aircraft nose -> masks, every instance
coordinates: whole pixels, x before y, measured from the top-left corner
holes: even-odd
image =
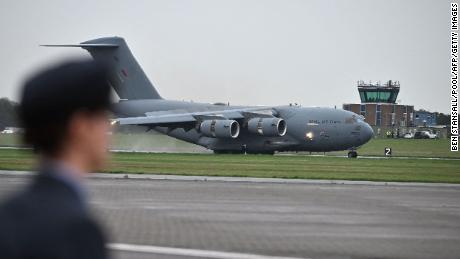
[[[362,140],[365,142],[363,144],[367,142],[374,136],[374,132],[372,128],[368,123],[364,122],[362,122],[361,129]]]

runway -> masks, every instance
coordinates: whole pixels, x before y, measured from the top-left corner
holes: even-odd
[[[459,258],[460,252],[460,185],[433,186],[403,185],[339,184],[296,182],[260,182],[185,180],[178,177],[172,180],[95,177],[87,180],[90,203],[95,213],[111,237],[112,254],[116,258],[248,258],[259,259],[284,258]],[[17,175],[0,174],[0,200],[30,181],[30,175]]]

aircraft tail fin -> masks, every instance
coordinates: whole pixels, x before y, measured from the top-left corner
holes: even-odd
[[[109,65],[110,71],[110,83],[121,100],[122,99],[132,100],[139,99],[162,99],[132,54],[123,38],[117,37],[107,37],[87,41],[79,44],[66,44],[60,45],[52,44],[42,45],[40,46],[53,47],[80,47],[88,51],[95,60],[103,62]]]

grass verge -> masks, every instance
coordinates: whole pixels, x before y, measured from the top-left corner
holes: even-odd
[[[264,177],[300,179],[329,179],[383,181],[418,182],[460,183],[460,160],[432,160],[412,158],[404,159],[391,158],[387,159],[351,159],[336,157],[317,157],[297,155],[287,156],[253,155],[220,155],[208,154],[134,153],[113,153],[110,165],[103,171],[113,173],[143,173],[189,175],[219,176]],[[34,157],[29,150],[14,150],[2,149],[0,153],[0,170],[31,170],[34,166]]]

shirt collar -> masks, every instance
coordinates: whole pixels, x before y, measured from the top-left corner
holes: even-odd
[[[67,185],[75,192],[82,203],[86,200],[86,191],[84,187],[81,182],[83,178],[79,179],[77,175],[84,175],[79,172],[73,167],[62,161],[56,160],[48,159],[42,162],[41,167],[42,171],[47,173],[51,177]]]

